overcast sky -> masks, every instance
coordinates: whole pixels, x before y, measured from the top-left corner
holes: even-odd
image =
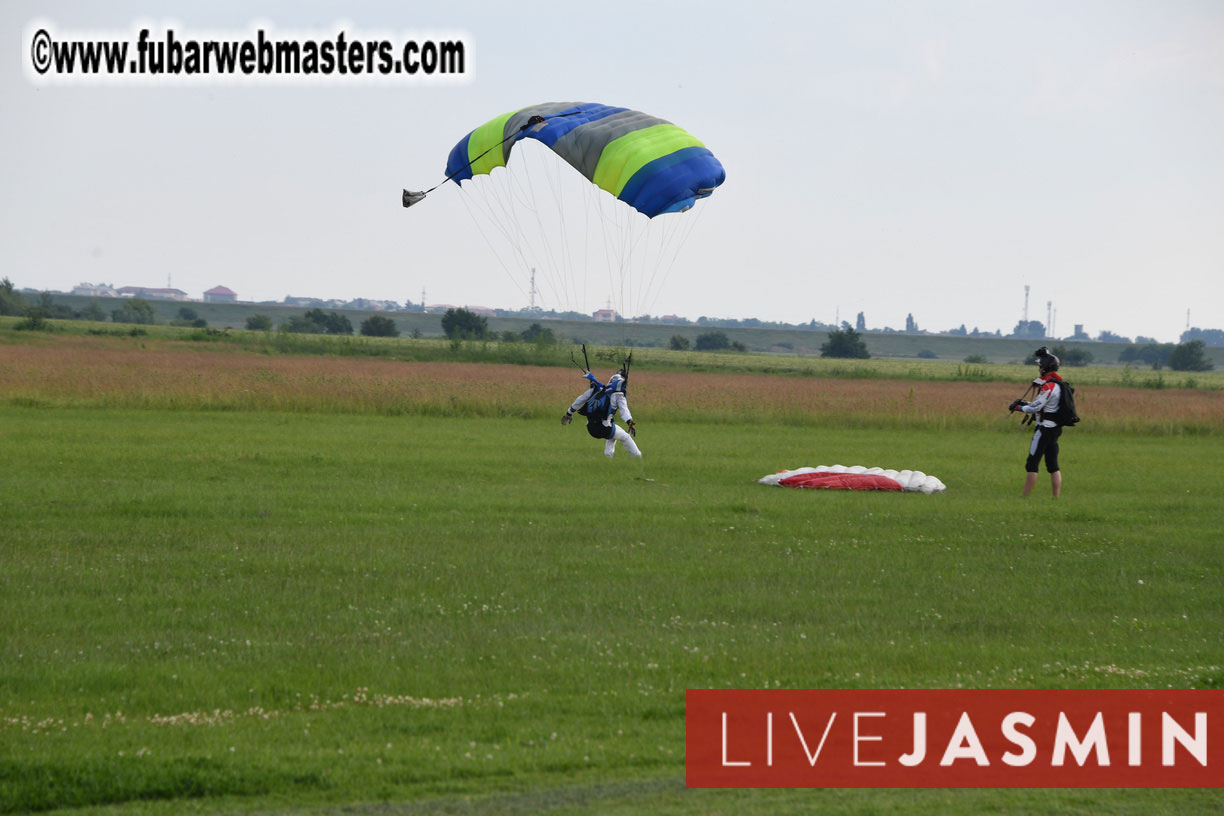
[[[724,164],[728,180],[684,217],[689,236],[642,308],[654,314],[832,322],[864,312],[869,327],[903,328],[910,313],[922,329],[1012,329],[1024,312],[1024,285],[1030,285],[1029,318],[1045,322],[1051,301],[1059,337],[1081,324],[1095,338],[1101,330],[1173,342],[1187,324],[1224,329],[1224,4],[1211,1],[997,2],[555,2],[43,2],[0,5],[0,169],[0,273],[19,286],[68,290],[79,282],[178,287],[194,297],[221,283],[251,301],[291,295],[406,300],[511,308],[527,305],[526,274],[502,262],[462,200],[471,193],[448,184],[408,211],[400,206],[400,188],[424,189],[441,181],[448,152],[467,131],[498,114],[543,101],[594,101],[639,109],[675,122],[699,137]],[[23,34],[36,19],[50,20],[58,32],[128,31],[140,20],[175,21],[178,33],[243,30],[260,18],[279,30],[335,31],[340,20],[359,33],[463,34],[468,50],[468,81],[170,87],[35,86],[27,77]],[[563,296],[548,281],[537,302],[546,307],[601,308],[615,293],[597,281]]]

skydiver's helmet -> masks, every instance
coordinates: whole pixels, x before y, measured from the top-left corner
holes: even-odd
[[[623,368],[611,375],[606,387],[609,393],[620,392],[624,392],[627,386],[627,382]]]
[[[1046,353],[1038,358],[1039,369],[1042,375],[1058,371],[1060,362],[1058,357],[1050,353]]]

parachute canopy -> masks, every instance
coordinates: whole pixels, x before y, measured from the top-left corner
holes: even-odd
[[[790,487],[853,490],[875,490],[920,492],[926,494],[945,491],[946,487],[937,477],[913,470],[896,471],[873,467],[832,465],[828,466],[806,467],[770,474],[758,480],[760,484]]]
[[[502,114],[472,131],[452,148],[446,169],[447,178],[459,183],[506,165],[517,141],[530,138],[545,145],[591,182],[648,217],[690,209],[697,199],[709,196],[726,178],[722,164],[696,137],[668,121],[637,111],[595,103],[545,103]]]

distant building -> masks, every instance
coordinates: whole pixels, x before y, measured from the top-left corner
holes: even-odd
[[[385,300],[362,298],[356,298],[345,303],[343,308],[365,311],[394,311],[400,309],[398,302]]]
[[[187,293],[176,288],[158,288],[135,286],[125,286],[117,290],[120,297],[137,297],[151,299],[183,301],[189,300]]]
[[[466,306],[465,309],[475,315],[487,317],[495,317],[496,315],[493,309],[480,306]]]
[[[600,309],[592,313],[593,319],[597,322],[615,322],[616,316],[615,310],[611,309]]]
[[[203,300],[206,302],[221,303],[233,303],[237,302],[237,293],[224,286],[219,285],[203,293]]]
[[[118,291],[111,284],[95,284],[82,282],[71,290],[71,294],[92,297],[119,297]]]

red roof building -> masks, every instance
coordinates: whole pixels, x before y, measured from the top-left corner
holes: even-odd
[[[204,292],[203,298],[205,302],[226,303],[236,303],[238,294],[226,287],[219,285]]]

